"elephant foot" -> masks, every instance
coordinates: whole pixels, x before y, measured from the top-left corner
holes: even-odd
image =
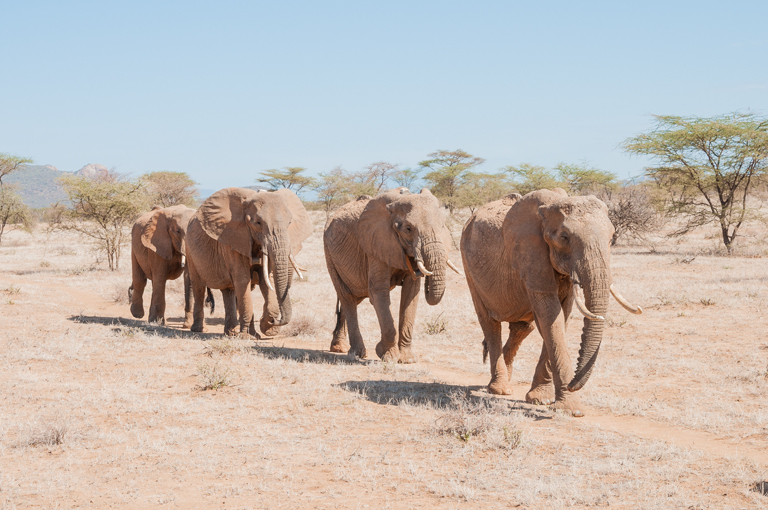
[[[397,344],[392,344],[388,346],[381,340],[376,346],[376,353],[381,360],[385,362],[395,362],[399,361],[400,355],[399,350]]]
[[[151,316],[147,319],[149,323],[154,323],[161,326],[165,326],[166,322],[164,316],[159,316],[161,317],[155,316]]]
[[[225,326],[224,335],[230,337],[235,337],[239,335],[240,333],[239,329],[236,327],[230,328],[226,328]]]
[[[132,316],[136,318],[140,319],[144,317],[144,313],[143,304],[139,303],[133,303],[130,308]]]
[[[367,349],[363,346],[358,347],[354,347],[349,350],[348,355],[354,359],[365,359],[367,356]]]
[[[207,327],[203,324],[193,323],[190,329],[193,332],[200,332],[202,333],[207,332]]]
[[[408,364],[416,363],[418,361],[414,355],[410,346],[406,347],[399,347],[399,356],[398,361],[399,363]]]
[[[501,395],[512,395],[513,388],[509,381],[505,381],[499,378],[494,378],[496,379],[492,379],[488,386],[488,390],[490,394]]]
[[[553,410],[562,412],[573,417],[584,417],[584,412],[580,402],[577,396],[570,394],[570,395],[557,399],[551,407]]]
[[[526,396],[526,402],[537,405],[549,405],[555,403],[555,397],[554,388],[550,385],[542,385],[530,389]]]
[[[346,353],[350,350],[350,346],[341,342],[339,342],[333,341],[330,346],[329,350],[330,352],[341,353]]]
[[[192,312],[187,312],[185,315],[185,320],[182,326],[183,328],[188,329],[190,328],[194,321]]]

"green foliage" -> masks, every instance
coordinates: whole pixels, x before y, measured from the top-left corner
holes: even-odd
[[[672,235],[680,235],[700,226],[714,223],[720,227],[723,243],[730,254],[741,225],[749,216],[747,199],[757,181],[765,175],[768,162],[768,119],[751,114],[733,113],[709,118],[669,116],[654,116],[657,124],[652,131],[627,139],[622,146],[627,152],[651,157],[656,165],[646,169],[646,175],[655,181],[659,187],[669,192],[665,213],[680,218],[684,222]]]
[[[570,195],[595,194],[607,189],[615,189],[619,186],[615,174],[590,167],[585,164],[572,164],[560,163],[552,169],[524,163],[517,166],[508,166],[503,168],[509,175],[517,192],[524,195],[532,191],[540,189],[547,189],[562,188]]]
[[[329,172],[321,175],[313,189],[317,192],[317,199],[328,217],[333,210],[342,205],[348,200],[350,189],[350,177],[340,165]]]
[[[149,204],[165,207],[181,204],[189,206],[197,206],[200,200],[196,182],[185,172],[179,172],[159,171],[145,174],[140,177]]]
[[[438,198],[442,200],[452,213],[456,207],[460,207],[459,200],[459,191],[463,183],[463,179],[471,169],[483,163],[484,159],[472,155],[462,150],[449,151],[445,150],[439,150],[428,155],[429,159],[419,162],[419,168],[428,172],[423,178],[428,184],[433,194]]]
[[[148,208],[141,182],[128,181],[115,172],[110,172],[106,175],[92,178],[69,175],[59,178],[71,205],[68,209],[59,205],[52,214],[52,228],[78,232],[94,241],[98,249],[106,254],[110,270],[118,270],[123,246],[130,237],[130,227],[141,212]]]
[[[416,192],[415,186],[420,178],[421,173],[421,169],[413,169],[407,168],[405,169],[397,169],[392,173],[391,178],[398,186],[407,188],[413,192]]]
[[[563,186],[562,184],[552,172],[541,166],[532,165],[524,163],[517,166],[507,166],[501,169],[509,174],[512,183],[516,191],[523,195],[536,190],[543,189],[551,189]]]
[[[5,153],[0,153],[0,186],[3,186],[3,178],[20,169],[27,163],[32,163],[32,159],[15,156]]]
[[[24,203],[21,197],[16,191],[15,186],[7,182],[3,182],[3,178],[19,170],[23,170],[26,163],[32,163],[31,159],[0,153],[0,243],[4,232],[9,230],[20,229],[30,232],[32,225],[32,217],[31,210]]]
[[[289,189],[300,195],[303,190],[312,188],[317,184],[315,178],[303,175],[307,168],[301,167],[286,167],[282,170],[276,169],[265,170],[259,174],[263,177],[257,178],[257,182],[266,183],[274,190],[281,189]]]
[[[470,212],[474,213],[475,209],[485,204],[502,198],[512,192],[513,188],[512,184],[505,174],[498,174],[467,172],[464,176],[457,192],[456,203],[457,207],[466,207],[470,209]]]

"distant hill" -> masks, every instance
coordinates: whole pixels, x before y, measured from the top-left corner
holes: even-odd
[[[32,208],[44,208],[54,203],[64,201],[66,196],[62,188],[57,182],[57,178],[65,173],[50,165],[24,165],[25,169],[20,169],[4,178],[3,182],[14,184],[19,194],[26,205]]]

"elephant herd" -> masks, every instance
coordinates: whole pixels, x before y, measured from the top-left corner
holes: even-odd
[[[510,379],[513,360],[522,340],[537,327],[544,341],[527,401],[560,409],[574,416],[584,415],[575,392],[585,385],[596,363],[610,294],[632,314],[643,311],[627,302],[613,287],[610,266],[610,242],[614,232],[605,204],[593,196],[569,196],[561,189],[534,191],[524,196],[515,193],[477,209],[464,226],[460,246],[467,282],[483,334],[483,358],[490,356],[491,380],[487,390],[494,394],[512,394]],[[312,221],[300,200],[291,190],[263,191],[227,187],[208,197],[196,211],[181,205],[154,209],[138,218],[132,230],[132,259],[131,312],[137,318],[144,317],[143,292],[148,279],[153,281],[148,321],[164,324],[165,282],[184,275],[186,327],[198,332],[205,331],[204,304],[214,304],[209,289],[221,289],[225,312],[225,335],[256,334],[251,292],[257,285],[265,301],[259,325],[261,332],[271,337],[292,320],[292,309],[289,294],[294,272],[303,277],[296,257],[312,230]],[[436,306],[444,296],[447,268],[462,274],[447,258],[453,242],[446,226],[447,212],[427,188],[416,194],[402,187],[373,197],[363,196],[339,208],[327,221],[323,238],[326,263],[337,297],[337,320],[329,350],[363,358],[368,355],[357,320],[357,306],[368,297],[376,312],[382,334],[375,353],[384,361],[416,362],[411,345],[422,279],[426,303]],[[580,350],[575,371],[566,348],[565,330],[574,302],[584,318]],[[402,286],[397,325],[390,310],[390,292],[396,286]],[[509,323],[509,339],[502,344],[501,322]]]

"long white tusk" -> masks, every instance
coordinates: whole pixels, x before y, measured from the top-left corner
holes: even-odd
[[[270,281],[268,273],[268,256],[265,252],[262,255],[262,276],[264,279],[266,284],[270,290],[275,290],[273,286]]]
[[[452,269],[453,271],[462,276],[464,276],[463,272],[459,270],[459,268],[449,260],[447,262],[448,267]]]
[[[424,267],[423,263],[419,260],[417,260],[417,266],[419,270],[424,274],[422,275],[428,276],[433,275],[433,273],[429,271]]]
[[[604,317],[595,314],[589,311],[586,306],[584,302],[579,295],[577,291],[576,285],[574,285],[574,292],[575,302],[580,312],[587,318],[591,320],[604,321]]]
[[[289,254],[289,259],[295,270],[297,274],[300,279],[303,279],[302,269],[299,267],[297,263],[292,254]]]
[[[612,283],[609,290],[613,296],[620,305],[628,311],[634,314],[642,314],[642,307],[638,306],[631,305],[614,287]]]

